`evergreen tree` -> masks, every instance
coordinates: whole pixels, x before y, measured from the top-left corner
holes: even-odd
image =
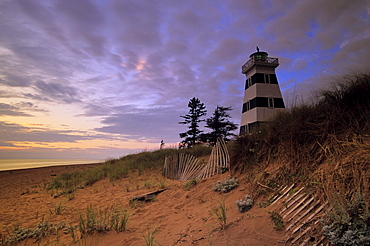
[[[200,135],[203,131],[199,130],[199,123],[205,120],[199,119],[203,116],[206,115],[206,106],[202,103],[201,103],[199,99],[194,97],[195,98],[190,99],[188,106],[190,108],[188,114],[180,117],[184,118],[184,121],[178,123],[181,124],[187,124],[189,130],[183,133],[179,134],[181,138],[186,138],[181,142],[188,146],[189,147],[194,146],[200,139]]]
[[[212,117],[211,117],[206,120],[206,126],[204,126],[213,130],[209,133],[203,135],[203,138],[207,139],[213,146],[216,143],[218,138],[222,138],[226,141],[230,140],[228,137],[236,135],[231,132],[238,128],[238,125],[228,120],[231,116],[229,115],[227,111],[231,111],[232,109],[231,107],[227,107],[217,106],[214,112]]]

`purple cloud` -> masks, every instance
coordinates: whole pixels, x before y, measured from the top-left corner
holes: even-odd
[[[349,74],[368,72],[368,65],[370,61],[369,2],[364,0],[349,2],[345,0],[253,1],[234,0],[223,2],[207,1],[87,1],[71,1],[55,0],[46,2],[19,0],[0,2],[0,96],[3,114],[12,115],[16,124],[16,115],[30,115],[37,110],[46,110],[49,103],[72,105],[86,111],[70,118],[73,122],[93,116],[98,125],[93,127],[106,137],[110,134],[112,140],[117,134],[141,141],[158,141],[161,137],[179,142],[178,133],[184,131],[177,123],[180,115],[186,114],[188,100],[195,96],[205,103],[210,113],[217,105],[234,107],[232,114],[234,122],[239,124],[245,78],[241,71],[241,67],[258,46],[272,57],[279,57],[280,65],[276,71],[286,104],[293,105],[298,101],[305,101],[317,90],[328,87],[335,77]],[[32,103],[32,107],[18,104],[22,101]]]

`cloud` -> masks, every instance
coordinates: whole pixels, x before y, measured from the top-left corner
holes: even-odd
[[[229,38],[222,40],[222,42],[212,51],[211,56],[214,59],[221,61],[225,63],[226,62],[234,61],[244,55],[240,52],[245,48],[246,44],[242,40],[234,39],[230,39]]]
[[[42,81],[35,82],[35,86],[36,90],[40,93],[36,94],[23,94],[26,96],[36,100],[45,101],[53,101],[67,103],[73,103],[80,102],[79,96],[78,94],[79,90],[73,87],[60,84],[56,83],[46,83]]]
[[[111,114],[112,110],[110,107],[105,106],[101,105],[90,104],[85,106],[85,110],[86,110],[84,114],[80,115],[81,116],[86,116],[90,117],[95,116],[106,116]]]
[[[0,98],[14,98],[19,96],[18,93],[12,92],[13,91],[4,90],[0,90]]]
[[[101,132],[127,135],[134,139],[140,141],[159,142],[162,138],[167,142],[178,142],[178,134],[183,131],[182,127],[177,124],[181,120],[179,111],[172,107],[160,107],[148,109],[140,109],[132,107],[117,108],[118,112],[111,116],[105,117],[102,122],[105,126],[94,129],[95,130]]]
[[[349,2],[345,0],[255,1],[232,0],[227,2],[219,1],[92,1],[84,0],[71,2],[59,0],[45,2],[18,0],[0,2],[0,104],[2,114],[13,117],[16,125],[18,116],[39,115],[34,112],[54,108],[48,106],[57,104],[60,111],[72,106],[82,110],[64,121],[81,122],[81,129],[76,131],[82,133],[89,131],[84,122],[90,121],[99,134],[92,136],[97,139],[122,137],[123,142],[131,136],[133,140],[155,142],[162,139],[179,140],[178,133],[187,130],[177,124],[180,116],[186,114],[188,99],[197,97],[206,104],[210,114],[217,105],[233,107],[232,117],[239,124],[244,90],[245,77],[241,72],[241,67],[258,46],[273,57],[279,57],[280,65],[276,70],[285,100],[295,103],[296,97],[307,98],[316,90],[328,86],[335,76],[368,71],[369,57],[369,2],[364,0]],[[55,136],[74,134],[50,130]],[[58,111],[47,114],[58,115]]]
[[[14,74],[9,74],[3,73],[3,78],[0,77],[0,83],[6,85],[13,87],[26,87],[30,86],[32,81],[27,77],[21,76]]]
[[[8,144],[12,142],[19,142],[23,141],[30,142],[43,142],[47,143],[64,142],[75,142],[79,140],[84,140],[92,138],[90,137],[79,134],[75,134],[75,132],[69,131],[59,131],[48,129],[43,128],[35,126],[33,127],[26,127],[19,124],[15,124],[3,122],[0,121],[0,142],[3,144]]]
[[[132,49],[144,48],[145,47],[150,49],[162,43],[162,37],[160,31],[161,11],[155,2],[146,1],[146,4],[135,1],[115,1],[110,7],[114,15],[112,22],[113,25],[117,26],[116,31],[116,38],[122,41],[122,46],[128,47]]]
[[[1,103],[0,104],[0,116],[7,116],[5,115],[12,116],[26,116],[28,117],[32,115],[22,112],[21,109],[19,107],[7,104]]]

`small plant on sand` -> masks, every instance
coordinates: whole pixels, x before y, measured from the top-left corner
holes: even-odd
[[[36,227],[30,229],[18,227],[15,227],[12,235],[2,240],[5,242],[1,245],[16,245],[20,242],[28,238],[32,238],[37,240],[35,241],[40,241],[42,237],[52,234],[56,235],[59,230],[63,228],[65,228],[65,223],[66,222],[62,221],[61,222],[56,224],[47,222],[48,221],[44,221],[40,223],[38,223]]]
[[[155,236],[157,232],[157,226],[153,229],[148,228],[144,234],[143,232],[143,236],[142,236],[146,246],[154,246],[154,243],[158,243],[155,240]]]
[[[52,210],[53,209],[49,209],[50,213],[51,214],[60,215],[61,213],[64,209],[63,205],[63,201],[60,201],[60,202],[54,205],[54,209]]]
[[[241,212],[245,212],[252,208],[253,204],[253,200],[251,199],[249,195],[248,194],[245,198],[245,200],[238,200],[236,201],[236,205],[239,211]]]
[[[97,186],[93,186],[93,189],[92,193],[98,193],[99,191],[98,187]]]
[[[134,209],[136,209],[143,205],[145,202],[143,201],[138,200],[134,199],[131,199],[129,203],[129,206]]]
[[[76,241],[76,237],[75,230],[77,228],[70,223],[68,227],[68,231],[69,231],[72,238],[72,242],[75,242]]]
[[[222,229],[226,229],[225,228],[227,224],[227,209],[225,204],[225,200],[223,199],[218,201],[219,205],[217,207],[213,208],[213,214],[214,214]]]
[[[153,186],[151,182],[150,181],[146,181],[145,183],[144,181],[144,187],[147,188],[151,188]]]
[[[79,213],[79,222],[78,227],[82,236],[86,235],[92,232],[96,231],[98,232],[109,231],[110,229],[108,225],[109,216],[109,212],[106,210],[100,212],[100,214],[93,208],[91,204],[86,208],[85,213],[85,215]]]
[[[122,232],[126,230],[127,223],[129,222],[129,214],[124,210],[114,210],[116,211],[112,211],[111,220],[111,228],[115,230],[117,232]]]
[[[274,224],[275,225],[274,229],[277,230],[282,230],[280,229],[284,228],[284,221],[283,223],[281,215],[278,212],[274,211],[270,212],[269,211],[270,217],[270,218]]]
[[[229,175],[228,177],[223,180],[225,181],[218,181],[214,184],[213,185],[213,190],[216,191],[220,191],[224,193],[226,193],[235,188],[238,186],[238,179],[234,178],[231,178]]]
[[[190,180],[183,185],[183,188],[186,190],[190,190],[191,188],[196,186],[198,182],[197,181],[196,179],[192,179]]]
[[[70,201],[74,199],[75,193],[75,191],[68,193],[66,193],[65,197]]]
[[[266,201],[262,201],[258,202],[259,207],[261,208],[265,208],[271,204],[270,202]]]
[[[166,181],[163,177],[159,179],[158,184],[158,188],[160,189],[164,189],[166,186]]]
[[[79,218],[79,222],[77,227],[80,232],[82,236],[95,232],[104,232],[109,231],[113,229],[117,232],[122,232],[126,230],[127,224],[129,221],[129,215],[125,209],[119,208],[108,208],[101,210],[95,210],[90,203],[86,209],[84,214],[80,213],[78,214]]]

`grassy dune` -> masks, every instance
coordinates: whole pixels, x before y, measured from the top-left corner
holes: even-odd
[[[324,200],[328,200],[334,209],[330,215],[332,224],[326,227],[327,233],[334,243],[341,245],[370,245],[370,239],[370,98],[370,74],[361,76],[346,78],[334,85],[330,90],[322,91],[314,102],[295,107],[277,115],[274,119],[260,128],[258,133],[242,136],[231,143],[231,162],[234,172],[245,173],[250,177],[251,181],[263,183],[272,188],[293,182],[305,185]]]
[[[370,74],[356,77],[345,78],[330,89],[319,94],[316,101],[293,108],[279,114],[269,122],[265,124],[254,134],[240,136],[228,143],[231,161],[232,174],[241,177],[251,187],[261,185],[275,189],[283,185],[295,183],[305,187],[323,200],[327,200],[333,208],[324,231],[334,245],[370,245],[370,84]],[[113,186],[132,176],[141,177],[145,174],[161,174],[165,157],[181,152],[188,153],[206,161],[211,152],[211,148],[203,146],[196,146],[189,149],[178,150],[174,149],[166,149],[129,155],[116,159],[107,160],[104,164],[78,171],[61,173],[50,182],[45,184],[48,193],[56,197],[63,196],[71,200],[78,189],[92,186],[101,180],[105,180]],[[129,220],[129,215],[126,210],[118,207],[110,207],[99,220],[97,210],[90,206],[79,214],[78,227],[70,226],[70,233],[78,230],[82,236],[92,231],[104,230],[107,225],[117,231],[124,231]],[[219,201],[218,220],[222,227],[226,227],[226,216],[222,216],[226,210],[225,203]],[[147,245],[156,232],[156,228],[146,234]],[[59,209],[57,203],[50,213],[57,216]],[[200,196],[205,195],[187,188],[183,190]],[[195,207],[205,205],[201,197]],[[89,191],[96,196],[100,195],[98,189]],[[171,191],[180,197],[180,191]],[[251,194],[256,200],[260,194]],[[149,186],[144,183],[144,189]],[[132,189],[126,187],[126,192]],[[203,217],[205,224],[207,217]],[[118,190],[123,188],[114,187]]]

